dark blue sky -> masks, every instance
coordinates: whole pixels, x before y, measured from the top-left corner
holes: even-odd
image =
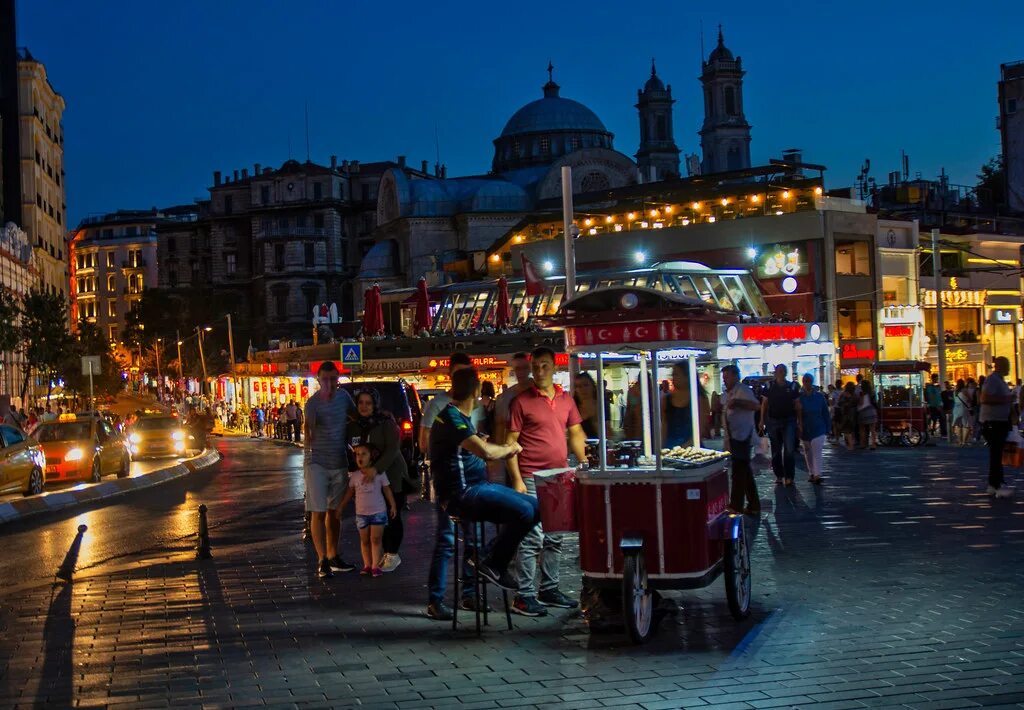
[[[864,158],[870,157],[877,180],[898,167],[901,148],[911,156],[911,170],[930,178],[944,166],[955,182],[972,184],[979,165],[998,152],[996,89],[999,63],[1024,59],[1024,1],[1006,0],[979,2],[730,2],[715,10],[688,9],[697,4],[657,0],[631,4],[575,0],[499,2],[177,1],[172,3],[45,0],[19,0],[19,41],[46,64],[51,81],[68,102],[64,118],[69,224],[95,212],[188,202],[205,194],[213,171],[282,163],[289,155],[305,158],[303,104],[308,101],[312,159],[326,163],[330,154],[366,162],[405,154],[413,164],[435,157],[435,122],[450,176],[489,170],[493,141],[516,108],[540,96],[549,56],[563,95],[590,106],[615,135],[615,148],[631,156],[637,149],[636,91],[648,77],[650,56],[656,57],[659,75],[674,87],[676,140],[683,152],[697,152],[702,108],[699,84],[700,20],[710,52],[717,23],[723,23],[727,45],[744,59],[746,116],[753,125],[752,160],[761,164],[790,146],[803,148],[805,160],[826,164],[829,187],[851,185]]]

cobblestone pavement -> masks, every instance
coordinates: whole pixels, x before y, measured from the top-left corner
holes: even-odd
[[[759,475],[765,512],[753,528],[754,613],[740,624],[728,614],[721,580],[706,590],[674,596],[680,610],[664,619],[654,640],[642,647],[629,646],[621,635],[590,635],[575,614],[563,610],[541,619],[514,618],[514,631],[492,624],[481,637],[423,617],[433,515],[425,503],[414,504],[399,570],[378,580],[347,574],[322,582],[313,575],[313,559],[298,535],[299,501],[268,507],[243,521],[216,529],[213,561],[198,563],[178,552],[166,558],[125,559],[88,570],[71,585],[23,584],[0,593],[0,706],[228,707],[513,708],[903,708],[1024,707],[1024,572],[1024,502],[988,499],[984,493],[984,449],[927,448],[827,454],[828,481],[820,489],[801,482],[793,489],[772,488],[770,474]],[[563,587],[574,592],[579,579],[572,545],[564,561]],[[357,558],[352,522],[346,520],[345,547],[349,559]],[[246,544],[249,533],[261,530],[260,542]]]

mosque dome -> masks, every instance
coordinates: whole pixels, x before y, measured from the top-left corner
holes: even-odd
[[[588,148],[612,148],[612,135],[593,111],[581,103],[559,95],[560,88],[550,75],[554,68],[549,64],[549,80],[543,87],[543,97],[527,104],[514,113],[507,122],[500,136],[494,141],[495,149],[492,171],[498,173],[551,164],[561,157],[577,150]]]

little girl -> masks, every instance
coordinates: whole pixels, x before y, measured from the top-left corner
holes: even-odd
[[[355,461],[358,470],[351,473],[349,479],[349,486],[338,508],[340,510],[355,496],[356,524],[359,532],[362,557],[364,565],[361,571],[363,575],[381,576],[382,536],[389,517],[394,517],[397,511],[395,501],[386,475],[377,472],[373,465],[380,455],[371,444],[359,444],[354,447]]]

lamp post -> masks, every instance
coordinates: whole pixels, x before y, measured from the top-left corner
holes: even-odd
[[[203,381],[200,393],[205,394],[206,387],[207,373],[203,348],[203,332],[208,332],[212,330],[208,325],[201,330],[198,325],[195,329],[197,334],[199,349],[203,375]]]
[[[158,401],[162,401],[162,387],[160,367],[160,348],[161,338],[157,338],[155,343],[156,355],[157,385],[157,397]]]
[[[181,347],[183,342],[180,338],[180,332],[176,329],[178,361],[179,368],[179,387],[183,380],[183,371],[182,358]]]

